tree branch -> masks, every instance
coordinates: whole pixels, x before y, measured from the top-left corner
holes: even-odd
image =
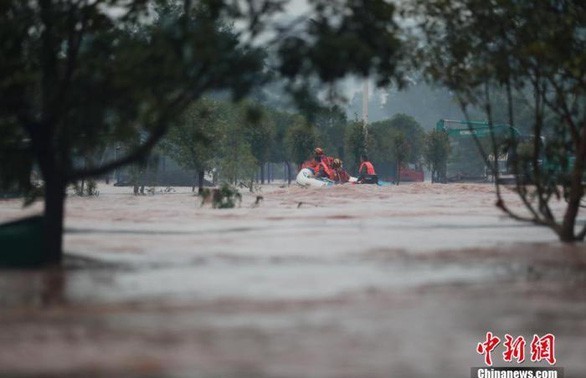
[[[512,211],[505,203],[499,190],[497,193],[497,201],[496,206],[498,207],[508,215],[514,219],[544,225],[546,225],[545,221],[540,218],[538,213],[527,199],[526,195],[524,195],[522,190],[519,193],[522,201],[525,206],[533,216],[533,218],[524,217]],[[467,122],[467,125],[470,131],[473,131],[470,122],[470,117],[464,101],[461,96],[457,95],[458,102]],[[472,135],[475,142],[480,151],[485,162],[488,160],[486,154],[483,149],[477,136],[473,132]]]
[[[124,157],[101,166],[75,170],[66,176],[69,181],[76,181],[88,177],[93,177],[101,175],[121,167],[132,163],[147,155],[167,132],[169,119],[174,116],[177,111],[183,109],[186,104],[193,99],[187,93],[183,93],[170,105],[165,113],[164,112],[156,123],[156,127],[145,142],[136,148],[130,153]]]

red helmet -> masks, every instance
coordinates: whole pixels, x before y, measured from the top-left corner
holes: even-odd
[[[314,151],[316,155],[323,155],[324,153],[323,149],[319,147],[316,147]]]

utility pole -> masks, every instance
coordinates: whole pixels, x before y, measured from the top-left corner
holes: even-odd
[[[368,118],[369,88],[368,79],[367,77],[364,81],[363,86],[363,106],[362,113],[363,123],[363,127],[365,146],[364,145],[365,152],[367,148],[366,143],[367,145],[368,135]]]

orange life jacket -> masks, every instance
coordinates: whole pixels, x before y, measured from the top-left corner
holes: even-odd
[[[331,180],[334,180],[334,171],[326,162],[322,160],[317,166],[316,169],[316,176],[320,169],[323,169],[323,171],[325,175],[325,177]]]
[[[318,167],[319,163],[314,160],[309,160],[304,162],[303,162],[300,168],[301,169],[308,168],[315,172]]]
[[[367,161],[363,162],[362,162],[359,169],[359,174],[360,174],[365,166],[366,169],[366,174],[371,175],[376,175],[374,167],[371,162]]]

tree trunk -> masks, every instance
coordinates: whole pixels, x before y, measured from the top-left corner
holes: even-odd
[[[260,163],[260,180],[261,184],[264,184],[265,182],[265,165],[264,163]]]
[[[396,185],[399,185],[400,183],[401,170],[400,169],[401,165],[399,159],[397,162],[397,173],[396,177],[397,175]]]
[[[45,176],[45,200],[44,223],[43,233],[45,262],[49,264],[60,264],[62,260],[63,227],[64,221],[64,209],[66,182],[63,178],[59,177],[53,173],[54,177]]]
[[[203,193],[204,187],[204,179],[205,171],[203,170],[199,170],[198,173],[198,192],[199,194]]]
[[[272,170],[271,163],[266,163],[267,177],[267,183],[270,184],[271,182]]]
[[[288,185],[292,184],[291,183],[291,169],[290,165],[288,161],[285,162],[286,169],[285,170],[286,172]]]
[[[577,237],[575,230],[576,219],[578,214],[583,193],[582,178],[584,166],[579,153],[572,171],[572,178],[568,202],[561,226],[561,231],[559,237],[562,242],[571,242],[576,241]]]

